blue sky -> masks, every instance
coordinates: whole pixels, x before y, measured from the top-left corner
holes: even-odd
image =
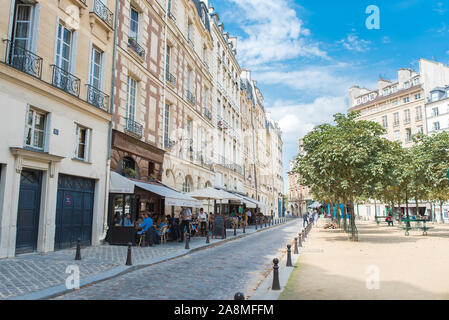
[[[397,78],[397,69],[407,67],[418,69],[418,60],[424,58],[449,64],[449,2],[438,0],[371,1],[351,0],[340,1],[328,0],[211,0],[226,29],[231,35],[238,37],[238,59],[242,67],[249,69],[263,92],[266,108],[279,123],[283,131],[285,183],[288,189],[286,173],[289,169],[289,162],[297,153],[298,140],[318,124],[332,121],[332,115],[337,112],[345,112],[348,105],[347,91],[353,84],[375,89],[379,76],[393,80]],[[380,11],[380,30],[368,30],[364,23],[369,16],[365,11],[369,5],[376,5]]]

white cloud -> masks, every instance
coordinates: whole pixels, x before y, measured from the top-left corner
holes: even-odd
[[[289,4],[287,0],[230,0],[241,8],[241,18],[238,22],[247,36],[240,40],[238,47],[239,56],[244,65],[250,67],[262,64],[291,59],[299,57],[314,57],[327,58],[327,53],[321,50],[317,44],[304,38],[310,36],[310,30],[303,27],[303,22],[297,17],[296,12]]]
[[[353,51],[364,52],[369,50],[369,46],[372,42],[365,40],[357,38],[359,37],[354,33],[352,33],[347,35],[346,39],[342,39],[337,43],[341,43],[347,50]]]
[[[302,137],[312,130],[317,125],[328,122],[333,122],[333,114],[340,112],[344,113],[347,109],[347,96],[324,96],[315,99],[312,103],[297,103],[279,100],[275,102],[272,108],[268,108],[267,111],[271,113],[273,119],[278,121],[283,133],[284,144],[297,145],[298,138]]]

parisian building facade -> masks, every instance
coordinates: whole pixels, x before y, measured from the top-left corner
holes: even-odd
[[[105,237],[116,206],[127,209],[138,206],[142,210],[172,211],[146,193],[116,195],[108,192],[112,172],[137,181],[162,184],[183,194],[206,187],[215,187],[250,197],[259,203],[258,209],[265,215],[282,215],[283,174],[282,159],[282,133],[278,125],[265,111],[262,94],[250,72],[240,66],[237,59],[237,38],[229,36],[213,7],[207,2],[196,0],[35,0],[7,0],[0,21],[0,53],[0,80],[1,110],[9,116],[1,118],[0,165],[0,258],[27,252],[47,252],[73,246],[79,238],[84,245],[99,245]]]
[[[413,143],[412,137],[418,133],[431,134],[448,128],[449,124],[447,116],[448,108],[446,97],[449,83],[449,67],[441,63],[420,58],[418,72],[409,68],[398,70],[398,79],[394,82],[384,79],[378,79],[378,89],[372,90],[355,86],[349,89],[349,111],[360,111],[359,120],[375,121],[384,127],[387,132],[385,137],[393,141],[398,141],[405,147],[411,147]],[[362,219],[372,219],[376,216],[386,216],[386,205],[372,202],[358,205],[356,211]],[[431,204],[420,203],[420,211],[432,210],[436,219],[440,219],[439,207],[431,208]],[[448,218],[448,206],[443,206],[444,216]]]

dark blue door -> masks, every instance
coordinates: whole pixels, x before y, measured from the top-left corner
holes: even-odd
[[[67,248],[75,246],[78,239],[80,239],[83,245],[91,245],[92,229],[93,209],[95,180],[60,174],[58,181],[58,190],[56,216],[55,245],[55,250]]]
[[[17,220],[16,247],[16,254],[31,252],[35,251],[37,249],[37,245],[39,222],[41,189],[42,172],[33,170],[27,170],[23,169],[21,174]]]

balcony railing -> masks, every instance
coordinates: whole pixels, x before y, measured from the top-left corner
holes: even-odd
[[[139,57],[143,60],[145,60],[145,49],[139,45],[135,39],[133,38],[128,38],[128,47],[132,48]]]
[[[104,111],[109,112],[109,96],[103,92],[92,86],[93,85],[86,84],[87,90],[87,102],[91,104]]]
[[[172,149],[176,142],[173,140],[167,138],[167,139],[164,140],[164,147],[167,149]]]
[[[196,100],[194,95],[188,90],[186,90],[186,96],[187,100],[191,102],[192,104],[196,104],[195,103]]]
[[[27,73],[40,79],[42,74],[42,69],[43,59],[31,52],[9,40],[6,40],[7,42],[5,59],[5,63],[23,72]]]
[[[140,138],[142,137],[143,133],[143,125],[140,124],[131,119],[127,118],[125,118],[126,121],[125,130],[130,133]]]
[[[55,65],[50,65],[53,69],[52,78],[52,85],[63,90],[68,93],[73,95],[79,98],[80,88],[80,79],[68,72],[60,68]]]
[[[176,19],[174,15],[170,12],[169,11],[168,16],[173,22],[176,22]]]
[[[194,48],[194,44],[192,40],[189,38],[188,37],[187,41],[192,47],[193,48]]]
[[[94,0],[93,12],[98,16],[112,29],[113,29],[113,14],[106,6],[101,0]]]
[[[176,78],[167,70],[166,74],[166,78],[169,83],[174,86],[176,86]]]
[[[212,114],[210,110],[205,107],[203,107],[203,112],[206,117],[210,120],[212,120]]]

